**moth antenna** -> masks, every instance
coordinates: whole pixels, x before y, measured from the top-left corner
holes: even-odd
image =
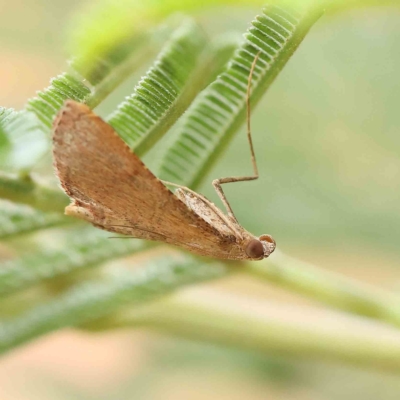
[[[256,160],[251,133],[251,108],[250,103],[251,85],[254,71],[255,67],[260,55],[261,51],[259,51],[256,55],[251,66],[251,67],[248,79],[247,91],[246,95],[246,99],[247,117],[246,115],[247,123],[247,135],[250,148],[253,167],[254,175],[258,177],[258,169],[257,165]]]
[[[144,229],[135,227],[136,226],[128,225],[108,225],[105,227],[118,227],[129,228],[144,232],[146,232],[154,234],[165,237],[165,235],[149,230]],[[111,238],[136,238],[134,237],[126,236],[128,237],[108,237]]]
[[[123,236],[118,237],[106,237],[109,239],[138,239],[137,237],[131,236]]]
[[[117,224],[113,225],[106,225],[109,227],[122,227],[136,229],[135,226],[131,225],[122,225]]]

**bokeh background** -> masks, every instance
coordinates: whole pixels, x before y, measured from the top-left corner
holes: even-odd
[[[315,26],[253,113],[253,132],[261,177],[259,181],[228,186],[225,190],[239,219],[250,232],[273,234],[282,250],[293,256],[337,272],[396,291],[400,290],[400,186],[400,114],[399,110],[400,98],[400,7],[371,7],[323,17]],[[190,342],[143,330],[91,334],[66,330],[51,335],[8,354],[0,360],[0,396],[1,400],[18,399],[243,399],[399,399],[400,383],[398,376],[320,362],[261,356],[211,345]],[[0,1],[0,105],[7,107],[23,108],[26,100],[49,83],[49,79],[66,69],[67,52],[65,46],[71,19],[79,10],[84,1],[36,0]],[[210,35],[232,30],[244,32],[252,18],[260,11],[256,8],[231,7],[200,11],[197,16]],[[304,306],[305,314],[317,306],[298,297],[240,277],[206,286],[251,297],[258,296]],[[243,131],[237,136],[205,181],[218,177],[241,174],[252,169]],[[144,71],[145,66],[99,108],[99,112],[108,112],[132,90],[132,86]],[[200,191],[215,200],[211,185],[206,183]],[[221,12],[226,16],[221,24]]]

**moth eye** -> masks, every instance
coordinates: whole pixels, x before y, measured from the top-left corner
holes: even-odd
[[[245,249],[247,255],[252,258],[260,258],[264,256],[264,249],[262,244],[259,240],[253,239],[247,244],[246,249],[246,251]]]

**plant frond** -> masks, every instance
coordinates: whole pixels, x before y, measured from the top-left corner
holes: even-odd
[[[33,114],[25,110],[18,111],[8,110],[6,116],[0,124],[2,132],[6,139],[3,142],[3,146],[0,145],[1,158],[0,159],[0,168],[4,170],[16,170],[31,167],[48,148],[48,141],[41,124]]]
[[[94,57],[89,64],[83,65],[80,57],[75,57],[70,63],[69,71],[65,72],[51,80],[50,86],[43,90],[38,92],[35,98],[28,100],[26,110],[33,112],[42,124],[44,132],[48,133],[55,115],[61,107],[65,100],[70,99],[87,104],[92,108],[97,105],[128,76],[133,73],[138,66],[145,61],[149,55],[154,53],[158,47],[156,43],[160,41],[160,32],[156,31],[152,34],[144,34],[128,45],[124,43],[116,43],[115,49],[102,57]]]
[[[207,43],[207,39],[204,33],[192,19],[186,19],[174,33],[166,44],[150,69],[135,88],[133,94],[120,104],[117,110],[107,118],[109,123],[113,126],[126,143],[139,155],[144,153],[175,121],[196,94],[193,86],[197,87],[195,80],[203,77],[198,70],[201,55]]]
[[[15,170],[32,167],[42,155],[50,150],[49,135],[54,117],[63,104],[65,100],[70,99],[86,103],[91,107],[95,107],[142,63],[146,61],[147,57],[157,51],[160,31],[152,35],[148,35],[127,50],[122,57],[117,51],[107,55],[103,58],[96,58],[87,66],[88,70],[84,70],[83,66],[79,64],[79,58],[70,63],[70,70],[52,79],[49,87],[37,93],[37,96],[28,101],[24,110],[16,112],[12,110],[0,109],[0,152],[2,149],[1,144],[5,138],[11,143],[3,153],[1,167],[6,170],[11,168]],[[29,151],[29,157],[24,155]],[[153,45],[149,46],[150,39]]]
[[[73,54],[80,54],[83,64],[89,63],[96,57],[102,57],[115,49],[119,43],[128,43],[138,37],[142,32],[150,30],[155,26],[162,23],[169,24],[176,14],[184,12],[189,13],[220,5],[245,6],[254,5],[262,7],[264,0],[204,0],[200,2],[189,0],[165,0],[155,3],[136,0],[121,0],[117,2],[113,0],[101,0],[96,2],[85,3],[72,20],[69,35],[69,46]]]
[[[5,173],[0,171],[0,198],[6,199],[17,203],[21,203],[46,212],[63,212],[64,208],[68,205],[68,198],[61,190],[43,184],[34,178],[29,174],[23,172],[19,174],[11,173]]]
[[[168,256],[164,255],[139,260],[137,268],[132,272],[123,268],[114,268],[99,278],[76,284],[62,293],[41,304],[29,308],[17,316],[0,321],[0,352],[4,352],[18,345],[36,337],[63,327],[74,326],[91,322],[98,318],[108,315],[123,306],[150,300],[159,297],[185,285],[196,283],[226,275],[227,269],[224,265],[216,262],[208,264],[189,256]]]
[[[65,101],[65,100],[70,99],[84,103],[91,93],[90,89],[79,79],[68,73],[64,73],[51,80],[51,85],[44,90],[37,93],[37,97],[28,101],[26,109],[34,113],[44,126],[44,130],[48,133],[50,130],[54,117]]]
[[[71,239],[66,239],[64,245],[64,250],[51,250],[43,249],[19,258],[5,262],[0,265],[0,296],[8,295],[22,290],[35,285],[75,271],[86,269],[116,258],[125,256],[144,249],[149,246],[142,241],[134,239],[130,240],[111,240],[107,237],[111,234],[96,230],[91,227],[84,229],[75,229]]]
[[[245,41],[236,51],[226,71],[222,74],[197,97],[178,124],[178,129],[177,139],[165,154],[158,169],[158,174],[161,179],[193,187],[197,186],[235,133],[245,121],[246,112],[245,105],[247,82],[251,65],[257,54],[260,53],[258,62],[254,71],[252,85],[252,105],[256,104],[289,59],[307,32],[321,14],[321,10],[313,7],[297,10],[291,6],[283,7],[271,5],[264,8],[263,13],[254,20],[245,36]]]
[[[0,151],[2,151],[5,146],[9,144],[9,139],[7,136],[6,131],[6,127],[9,121],[12,117],[15,112],[13,109],[9,109],[2,107],[0,107]]]
[[[26,206],[4,201],[0,201],[0,239],[6,239],[13,236],[38,230],[50,227],[67,221],[66,218],[57,213],[45,213]]]

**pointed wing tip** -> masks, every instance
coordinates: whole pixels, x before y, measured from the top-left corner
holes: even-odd
[[[53,138],[57,133],[57,129],[61,122],[67,122],[76,118],[80,114],[88,114],[92,112],[90,108],[86,104],[80,103],[76,101],[71,99],[67,99],[61,108],[58,112],[54,120],[53,125],[53,130],[52,134]]]
[[[71,135],[74,131],[74,127],[76,122],[81,116],[90,114],[93,111],[86,105],[70,99],[66,100],[54,119],[52,131],[53,153],[53,164],[56,174],[59,178],[64,191],[69,194],[65,183],[63,177],[66,167],[65,165],[65,160],[66,144],[69,142]]]
[[[81,111],[86,110],[90,110],[90,108],[85,104],[71,99],[67,99],[64,103],[62,109],[61,107],[61,111],[64,110],[70,110],[74,111],[77,110]]]

